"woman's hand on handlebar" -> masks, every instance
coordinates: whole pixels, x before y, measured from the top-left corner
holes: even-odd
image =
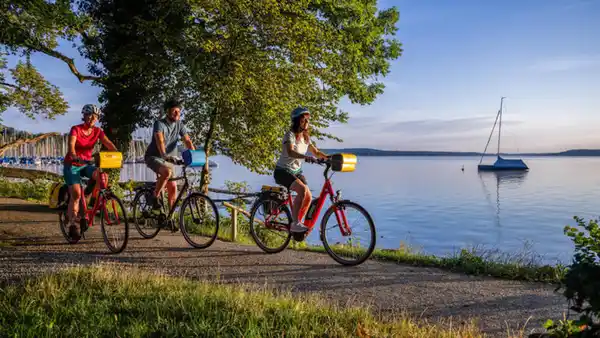
[[[316,163],[317,161],[317,159],[315,157],[311,156],[306,156],[305,159],[306,162],[309,163]]]

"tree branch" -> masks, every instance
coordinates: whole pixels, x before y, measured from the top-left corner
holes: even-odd
[[[90,75],[84,75],[79,72],[74,63],[74,60],[61,53],[42,45],[36,47],[32,46],[27,46],[30,48],[38,51],[54,58],[61,60],[67,64],[70,70],[78,79],[82,83],[87,80],[94,81],[102,82],[103,77],[92,76]]]

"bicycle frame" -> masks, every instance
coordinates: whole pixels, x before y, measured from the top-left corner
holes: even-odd
[[[333,205],[339,200],[340,193],[339,189],[335,194],[331,181],[333,174],[328,177],[328,173],[331,167],[330,162],[326,162],[326,168],[324,172],[324,176],[325,180],[316,204],[316,208],[311,218],[307,220],[303,223],[308,229],[305,234],[306,237],[312,232],[327,198],[328,195]],[[335,214],[338,225],[343,236],[348,236],[352,234],[352,232],[348,224],[345,211],[336,209]],[[293,201],[290,191],[284,204],[287,204],[293,208]]]
[[[109,188],[108,185],[108,174],[104,172],[100,169],[98,175],[98,182],[96,183],[100,187],[95,187],[91,194],[96,198],[94,204],[92,208],[88,210],[87,205],[85,201],[85,196],[81,196],[80,202],[83,214],[83,218],[86,222],[88,227],[92,227],[94,222],[94,215],[102,208],[106,208],[106,201],[104,195]],[[115,216],[118,223],[119,217],[116,211],[116,202],[112,199],[112,205],[115,211]],[[111,223],[108,213],[105,213],[104,217],[107,224]],[[81,191],[84,191],[83,187]]]
[[[185,182],[184,183],[180,191],[177,195],[177,197],[172,207],[170,205],[169,207],[169,211],[167,215],[167,219],[171,219],[173,215],[178,204],[182,201],[183,197],[189,188],[189,182],[187,176],[187,167],[183,165],[183,175],[178,177],[172,178],[169,179],[169,182],[174,182],[183,180]],[[163,194],[165,193],[163,188],[160,193],[162,199]]]

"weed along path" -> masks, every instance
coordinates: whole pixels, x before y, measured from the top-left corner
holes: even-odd
[[[57,216],[46,207],[16,199],[0,198],[0,280],[10,281],[75,264],[91,264],[104,261],[113,262],[178,276],[228,283],[248,283],[296,293],[316,293],[321,297],[336,304],[369,306],[375,313],[390,314],[406,311],[418,317],[434,321],[451,317],[453,326],[471,318],[478,318],[478,324],[484,332],[492,336],[506,336],[508,328],[514,333],[527,322],[526,333],[534,328],[538,329],[547,318],[561,319],[566,306],[565,298],[554,292],[554,285],[503,280],[457,274],[434,268],[424,268],[369,260],[358,267],[345,267],[336,263],[326,254],[289,250],[273,255],[263,254],[257,247],[216,241],[210,248],[203,250],[191,249],[180,233],[161,232],[156,239],[143,240],[134,228],[130,229],[130,241],[125,251],[118,255],[108,254],[97,224],[87,234],[87,238],[76,245],[66,244],[59,230]]]

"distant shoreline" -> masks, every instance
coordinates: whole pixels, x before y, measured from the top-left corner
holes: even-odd
[[[321,149],[326,153],[351,153],[360,156],[376,156],[389,157],[412,156],[427,156],[431,157],[436,156],[455,156],[470,157],[472,156],[481,157],[483,153],[475,152],[428,151],[399,151],[383,150],[367,148],[336,148],[334,149]],[[545,153],[500,153],[501,156],[512,157],[589,157],[600,156],[600,149],[574,149],[561,152]],[[496,153],[486,153],[484,157],[495,157]]]

